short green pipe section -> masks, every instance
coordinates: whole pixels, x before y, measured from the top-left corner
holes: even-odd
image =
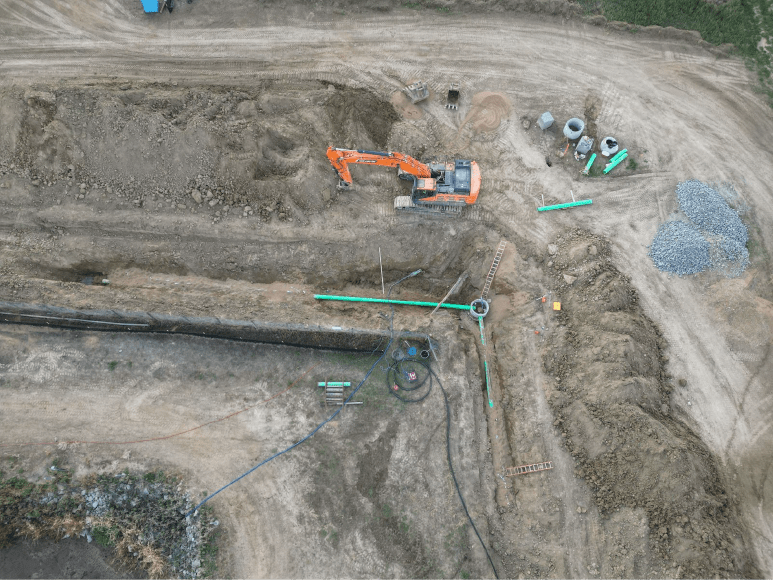
[[[328,300],[337,301],[356,302],[379,303],[420,306],[427,307],[437,307],[438,303],[418,301],[410,301],[383,299],[379,298],[355,297],[328,295],[313,295],[316,300]],[[441,303],[439,307],[460,310],[470,310],[470,305]]]
[[[625,159],[628,157],[627,153],[622,156],[611,162],[609,166],[604,169],[603,173],[606,174],[610,172],[613,169],[620,163]]]
[[[610,159],[610,163],[617,161],[618,159],[627,153],[627,149],[623,149],[616,154]]]
[[[350,382],[318,382],[318,387],[333,386],[337,386],[348,387],[352,386]]]
[[[584,171],[585,174],[587,174],[592,166],[594,162],[597,155],[596,153],[593,153],[590,159],[586,165]]]
[[[550,206],[538,207],[538,211],[546,211],[558,209],[562,209],[571,207],[584,205],[588,205],[592,204],[592,200],[583,200],[569,203],[554,205]]]

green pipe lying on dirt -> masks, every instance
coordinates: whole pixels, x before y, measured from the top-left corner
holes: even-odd
[[[620,157],[610,163],[610,165],[604,169],[603,173],[606,174],[612,170],[628,156],[627,153]]]
[[[586,165],[584,170],[583,173],[587,175],[594,162],[596,157],[596,153],[593,153],[590,159]]]
[[[577,201],[569,203],[554,205],[550,206],[538,207],[538,211],[546,211],[558,209],[562,209],[577,206],[584,205],[588,205],[592,204],[592,200],[580,200],[582,201]]]
[[[614,155],[608,162],[612,163],[616,161],[622,157],[623,155],[627,153],[627,149],[623,149]]]
[[[355,297],[328,295],[314,295],[314,298],[320,300],[346,301],[351,302],[358,302],[381,303],[403,305],[409,305],[429,307],[437,307],[438,303],[418,301],[410,301],[383,299],[375,298]],[[461,310],[470,310],[470,305],[462,304],[454,304],[442,303],[439,307]]]

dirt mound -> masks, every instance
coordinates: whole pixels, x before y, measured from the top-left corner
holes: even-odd
[[[343,87],[336,87],[336,92],[325,102],[325,109],[332,124],[332,137],[339,147],[364,148],[385,148],[393,125],[400,118],[392,104],[384,101],[371,92],[361,89],[350,89]]]
[[[211,211],[216,222],[234,206],[249,207],[245,213],[268,220],[277,215],[282,220],[307,221],[306,210],[320,210],[336,196],[319,183],[332,182],[324,151],[328,145],[366,149],[385,148],[394,123],[400,118],[392,105],[366,90],[331,85],[320,81],[301,81],[286,84],[268,81],[250,90],[209,87],[192,88],[144,83],[105,84],[86,87],[53,86],[26,92],[11,87],[0,93],[0,115],[8,129],[3,158],[17,174],[43,183],[68,187],[86,184],[85,191],[73,191],[85,203],[94,200],[89,191],[96,186],[100,195],[156,212],[164,208]]]
[[[653,550],[676,566],[680,577],[704,577],[717,574],[723,577],[757,575],[735,506],[728,495],[715,458],[691,428],[671,415],[669,394],[674,388],[666,368],[666,343],[657,327],[647,318],[629,281],[607,261],[608,244],[602,239],[577,230],[558,241],[552,260],[556,289],[562,303],[558,330],[547,343],[543,356],[544,370],[556,380],[547,397],[570,450],[577,462],[576,475],[585,479],[604,518],[623,508],[640,509],[646,514]]]

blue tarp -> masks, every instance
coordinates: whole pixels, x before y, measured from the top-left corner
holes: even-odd
[[[143,8],[146,13],[157,13],[159,10],[159,0],[141,0]]]

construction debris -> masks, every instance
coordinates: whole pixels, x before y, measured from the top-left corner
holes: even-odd
[[[586,154],[590,151],[592,147],[594,142],[593,138],[586,135],[582,137],[576,146],[574,155],[576,160],[580,160],[585,158]]]
[[[406,86],[403,90],[410,100],[413,105],[428,98],[429,94],[429,90],[428,86],[425,82],[419,81]]]

